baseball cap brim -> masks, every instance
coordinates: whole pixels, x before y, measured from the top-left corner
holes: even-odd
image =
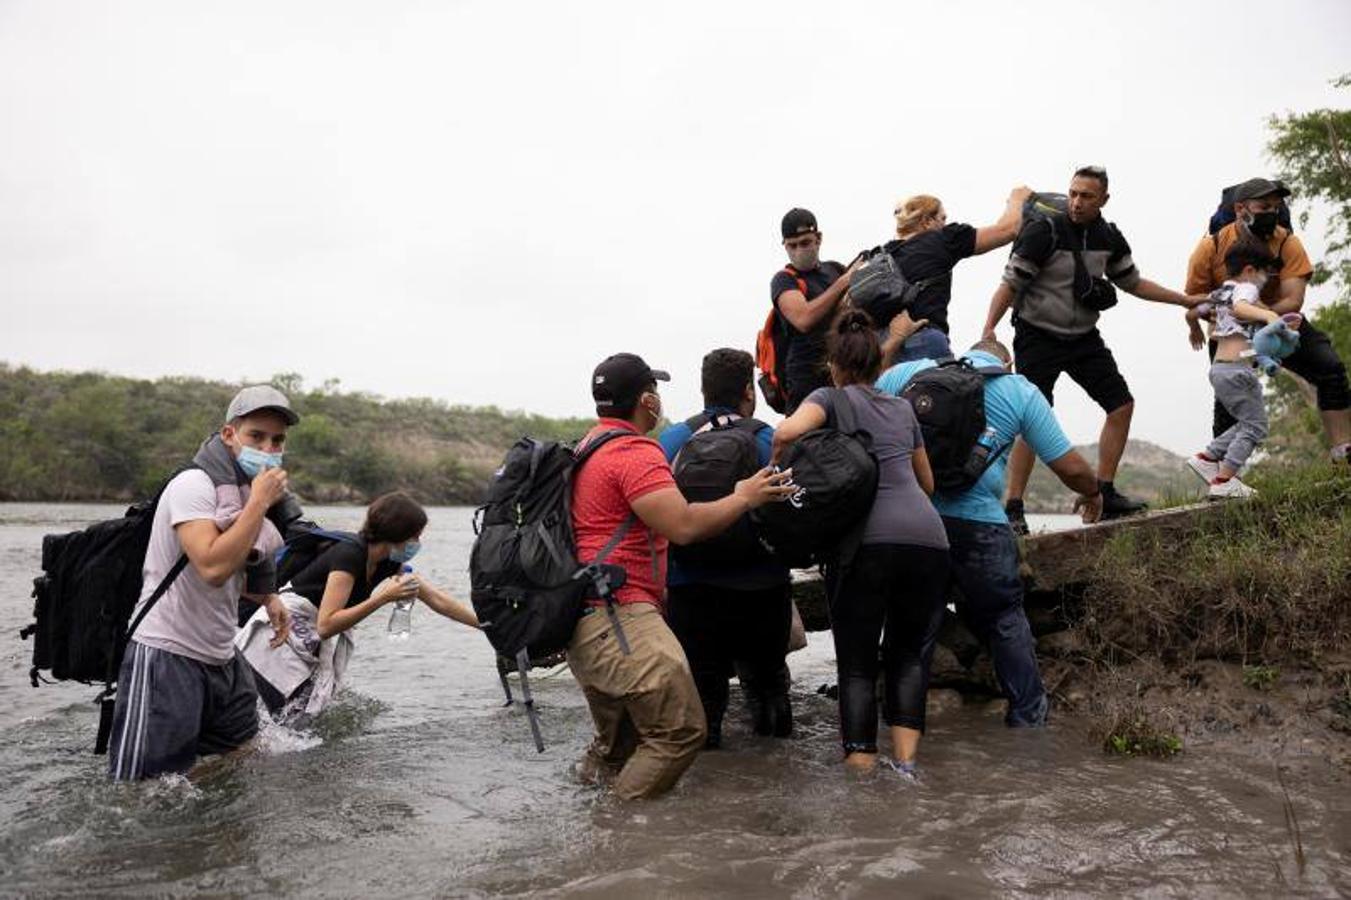
[[[290,409],[271,405],[264,405],[254,408],[245,410],[240,413],[239,417],[242,418],[261,412],[271,412],[281,416],[286,421],[288,425],[293,426],[299,423],[300,419],[297,413]]]

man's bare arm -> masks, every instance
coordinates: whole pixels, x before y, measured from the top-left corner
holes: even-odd
[[[809,302],[800,290],[787,290],[779,296],[778,305],[779,311],[797,331],[804,333],[811,331],[822,321],[833,314],[840,300],[848,290],[850,273],[846,272],[819,296]]]

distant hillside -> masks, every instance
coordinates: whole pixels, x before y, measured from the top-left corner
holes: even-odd
[[[223,411],[239,385],[181,377],[144,380],[94,373],[43,373],[0,363],[0,500],[55,501],[127,500],[148,495],[177,467],[189,459],[205,436],[218,428]],[[338,391],[333,384],[306,390],[298,375],[275,376],[272,382],[287,393],[303,420],[288,436],[286,463],[295,491],[308,502],[359,502],[399,487],[432,504],[478,503],[506,448],[523,435],[574,440],[591,427],[590,419],[555,419],[489,408],[470,408],[427,399],[387,400],[368,394]]]
[[[37,372],[0,363],[0,500],[53,501],[124,501],[147,495],[194,452],[202,439],[219,427],[221,414],[239,385],[180,376],[147,380],[93,373]],[[592,425],[592,419],[555,419],[492,408],[470,408],[428,399],[386,400],[370,394],[339,391],[333,384],[307,389],[297,375],[278,375],[271,380],[289,396],[303,419],[289,434],[286,464],[296,493],[309,502],[360,502],[399,487],[432,504],[481,503],[484,487],[506,449],[523,435],[575,441]],[[1182,458],[1145,441],[1131,441],[1118,483],[1122,490],[1150,500],[1197,487]],[[1028,507],[1037,512],[1069,512],[1073,497],[1039,464],[1030,484]],[[1096,444],[1078,449],[1096,461]]]
[[[1115,484],[1120,491],[1136,498],[1146,500],[1156,506],[1167,499],[1196,493],[1202,484],[1186,466],[1185,458],[1147,441],[1129,440]],[[1046,467],[1038,463],[1029,484],[1026,500],[1028,511],[1041,513],[1071,512],[1073,496]],[[1075,448],[1096,466],[1098,447],[1096,443]]]

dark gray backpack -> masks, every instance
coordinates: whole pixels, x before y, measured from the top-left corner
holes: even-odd
[[[886,328],[892,319],[911,305],[922,290],[935,280],[931,278],[912,282],[906,278],[897,259],[884,247],[874,248],[850,277],[849,297],[853,306],[867,313],[879,329]]]

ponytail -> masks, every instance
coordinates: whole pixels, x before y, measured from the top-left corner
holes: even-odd
[[[920,232],[926,220],[936,217],[942,208],[941,200],[933,196],[920,194],[913,196],[897,204],[894,211],[897,237],[904,240]]]
[[[836,381],[841,386],[858,383],[871,384],[880,372],[882,361],[882,350],[875,326],[870,316],[862,310],[850,308],[842,311],[833,322],[828,337],[828,360],[834,366]]]

